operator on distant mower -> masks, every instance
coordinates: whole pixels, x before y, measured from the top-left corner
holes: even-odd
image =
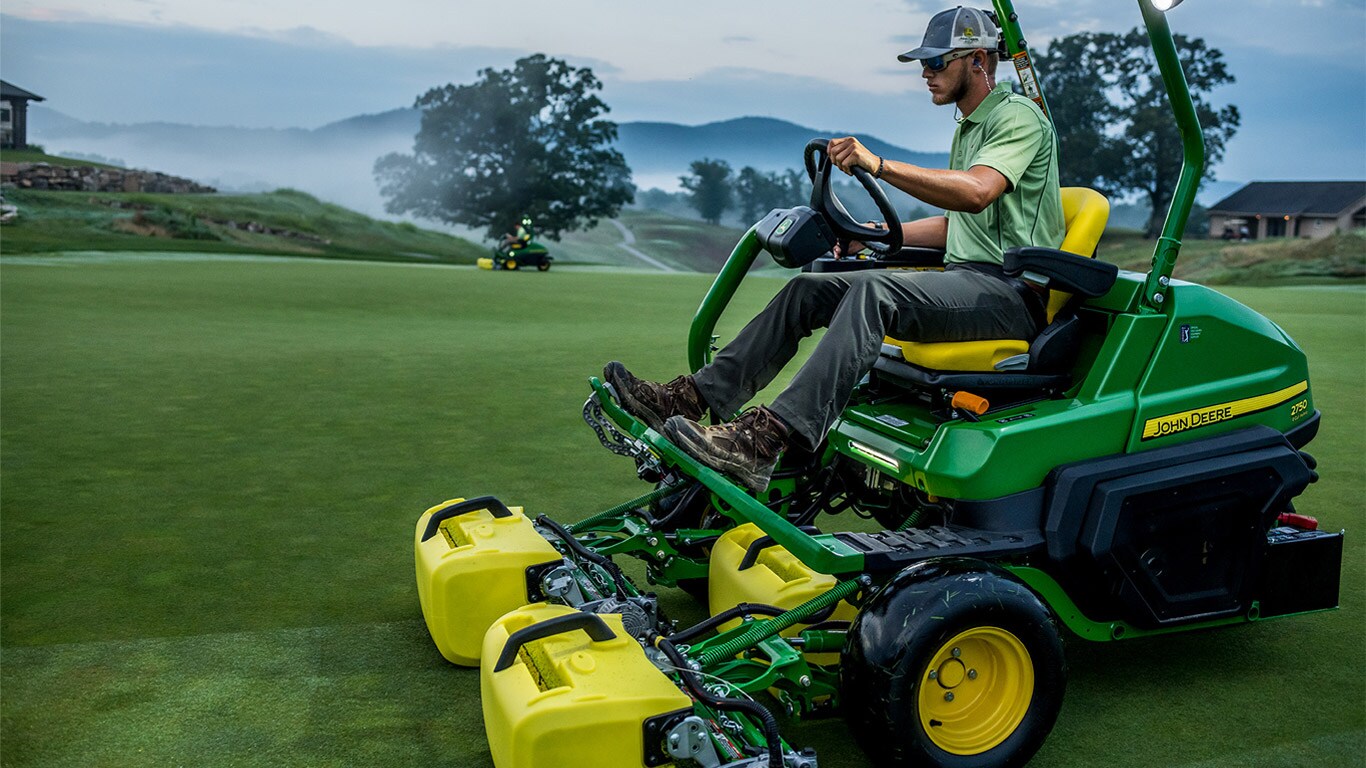
[[[886,335],[923,342],[1034,338],[1044,325],[1045,299],[1024,281],[1004,276],[1003,252],[1017,246],[1059,247],[1064,235],[1055,137],[1051,122],[1034,102],[993,81],[1000,48],[998,28],[985,11],[960,6],[932,17],[920,47],[898,56],[901,62],[919,61],[934,104],[954,104],[962,115],[952,141],[949,170],[930,169],[877,157],[852,136],[831,140],[828,149],[831,161],[848,174],[856,166],[948,214],[903,224],[905,245],[946,249],[944,271],[874,270],[839,273],[804,273],[794,277],[709,365],[664,384],[635,378],[620,362],[610,362],[603,371],[625,408],[703,463],[726,474],[757,494],[766,488],[779,455],[791,444],[814,451],[846,404],[856,384],[872,368]],[[771,381],[798,350],[798,341],[822,326],[830,328],[807,361],[771,405],[749,409],[730,422],[708,427],[697,423],[707,411],[726,419]],[[851,253],[863,247],[855,241],[846,248]]]
[[[530,243],[534,234],[532,218],[525,213],[521,219],[519,225],[514,233],[504,234],[504,252],[510,252],[525,249]]]

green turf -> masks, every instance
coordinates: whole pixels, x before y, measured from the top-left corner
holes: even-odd
[[[411,564],[412,525],[423,508],[447,498],[487,493],[569,521],[641,492],[629,461],[602,450],[578,417],[587,377],[616,356],[646,376],[669,377],[682,368],[687,324],[710,279],[702,275],[634,275],[563,271],[525,275],[454,268],[247,258],[118,255],[5,260],[0,270],[0,758],[4,766],[171,765],[490,765],[479,719],[477,674],[441,662],[419,618]],[[1310,446],[1325,477],[1297,505],[1330,528],[1349,528],[1341,611],[1220,631],[1109,645],[1069,644],[1070,684],[1061,719],[1037,766],[1207,766],[1350,764],[1366,752],[1361,526],[1366,424],[1359,394],[1366,357],[1366,291],[1296,288],[1228,291],[1279,321],[1310,354],[1316,403],[1325,413],[1322,435]],[[867,766],[837,720],[789,725],[789,739],[821,749],[822,766]],[[720,331],[729,337],[782,283],[757,278],[746,283]]]

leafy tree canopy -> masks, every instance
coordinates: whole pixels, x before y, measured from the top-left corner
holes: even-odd
[[[738,174],[734,189],[741,220],[748,223],[756,222],[774,208],[783,208],[806,203],[808,196],[806,176],[801,172],[789,169],[783,172],[763,172],[746,165]]]
[[[1112,196],[1138,192],[1146,197],[1153,210],[1147,226],[1148,235],[1158,235],[1172,198],[1182,162],[1182,140],[1145,31],[1135,29],[1125,34],[1085,33],[1060,38],[1036,59],[1060,143],[1060,169],[1062,185],[1090,186]],[[1214,107],[1207,101],[1210,90],[1234,82],[1220,50],[1207,46],[1203,39],[1175,35],[1175,42],[1203,131],[1206,148],[1206,181],[1215,178],[1210,170],[1222,158],[1226,144],[1240,124],[1237,106]]]
[[[513,230],[523,213],[533,216],[537,236],[559,240],[560,233],[595,226],[599,217],[613,217],[635,194],[624,157],[611,146],[617,136],[617,124],[599,117],[610,110],[594,92],[602,87],[589,68],[575,68],[560,60],[537,54],[518,60],[511,70],[483,69],[476,83],[437,87],[416,99],[423,116],[412,155],[392,153],[377,160],[374,171],[390,213],[408,213],[461,225],[485,228],[489,237]]]
[[[733,195],[731,177],[733,172],[731,166],[723,160],[703,159],[691,162],[690,173],[679,178],[682,186],[689,194],[689,204],[696,209],[701,217],[710,224],[718,224],[725,211],[731,207]]]

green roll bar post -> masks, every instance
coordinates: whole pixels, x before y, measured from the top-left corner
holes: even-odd
[[[1183,164],[1162,231],[1154,250],[1151,269],[1147,276],[1143,293],[1140,297],[1138,311],[1142,314],[1161,314],[1167,296],[1172,272],[1181,246],[1181,241],[1204,170],[1205,148],[1203,133],[1165,14],[1153,7],[1151,0],[1138,0],[1150,41],[1182,136],[1183,150]]]
[[[1051,118],[1042,84],[1036,74],[1030,53],[1011,0],[992,0],[997,16],[997,22],[1002,32],[1007,51],[1015,68],[1025,96],[1035,101],[1047,117]]]
[[[719,318],[731,299],[761,250],[755,230],[752,226],[736,245],[697,310],[690,326],[687,349],[689,370],[694,374],[711,361],[714,329]]]

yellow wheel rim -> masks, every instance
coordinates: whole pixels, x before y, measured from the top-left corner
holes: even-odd
[[[507,269],[513,270],[517,269],[517,263],[515,259],[508,259],[505,263]]]
[[[975,755],[994,748],[1011,735],[1023,720],[1031,701],[1034,688],[1034,671],[1028,650],[1014,634],[998,627],[978,627],[963,632],[946,642],[933,656],[920,681],[918,706],[922,727],[932,742],[946,752],[959,755]]]

